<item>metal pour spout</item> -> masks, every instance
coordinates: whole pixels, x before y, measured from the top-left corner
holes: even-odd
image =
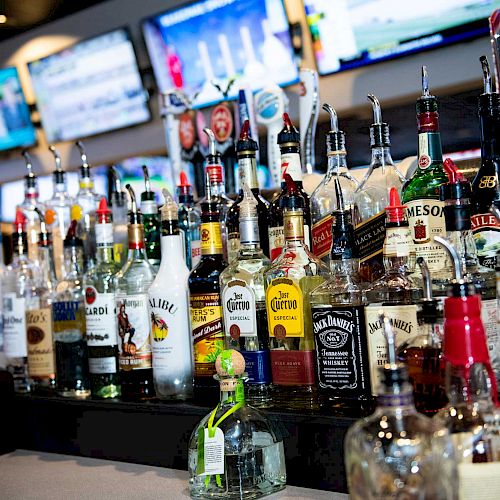
[[[87,159],[87,155],[83,144],[82,141],[76,141],[75,145],[76,145],[79,150],[83,168],[90,168],[90,166]]]
[[[382,124],[382,116],[380,103],[377,97],[373,94],[368,94],[367,97],[371,102],[372,103],[374,120],[373,124]]]
[[[208,136],[209,142],[209,155],[215,156],[217,155],[216,144],[216,139],[213,131],[209,128],[205,127],[203,130],[206,135]]]
[[[484,94],[491,94],[492,92],[492,81],[489,63],[487,57],[484,55],[480,57],[480,61],[482,68],[483,76]]]
[[[454,273],[454,280],[457,282],[463,282],[463,272],[461,260],[456,248],[452,245],[448,239],[437,236],[435,236],[434,241],[444,247],[452,260]]]
[[[142,166],[144,177],[145,185],[145,189],[147,193],[150,193],[151,191],[151,186],[149,173],[148,169],[149,168],[145,165]]]
[[[53,154],[55,162],[57,172],[62,172],[62,165],[61,158],[59,154],[54,145],[50,145],[48,149]]]
[[[429,90],[429,79],[428,75],[427,66],[423,65],[425,66],[422,66],[422,97],[431,97]]]
[[[326,103],[324,103],[322,107],[323,110],[327,112],[330,116],[330,132],[339,132],[338,123],[338,118],[337,114],[335,110],[330,104]]]
[[[423,285],[423,293],[424,299],[429,300],[433,300],[432,285],[429,268],[424,258],[419,256],[416,261],[420,269],[422,275]]]

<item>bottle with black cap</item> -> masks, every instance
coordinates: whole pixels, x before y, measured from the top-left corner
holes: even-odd
[[[161,234],[161,224],[155,192],[151,188],[151,184],[148,167],[144,164],[142,167],[144,176],[145,186],[145,190],[141,194],[141,200],[140,207],[143,218],[145,246],[146,254],[150,263],[157,272],[161,259],[161,244],[160,240]]]
[[[128,217],[127,194],[122,188],[122,184],[120,176],[115,166],[110,166],[110,176],[112,180],[112,188],[109,197],[112,214],[113,228],[113,242],[114,240],[113,251],[114,259],[120,266],[124,265],[127,259],[128,249],[128,231],[127,227]]]

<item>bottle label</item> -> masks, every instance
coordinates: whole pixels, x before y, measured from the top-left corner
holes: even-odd
[[[237,256],[240,248],[240,235],[237,231],[233,233],[229,233],[228,236],[228,262],[232,262]]]
[[[98,248],[101,247],[108,247],[113,246],[114,241],[113,232],[113,224],[109,223],[100,223],[95,225],[96,244]]]
[[[499,376],[500,372],[500,323],[497,322],[497,299],[485,299],[487,300],[482,300],[481,317],[485,330],[487,342],[491,364],[494,372]]]
[[[442,162],[442,152],[441,141],[439,132],[426,132],[418,134],[418,151],[419,155],[418,160],[418,167],[425,170],[434,162]]]
[[[220,296],[217,292],[207,294],[190,294],[191,323],[194,349],[195,373],[195,377],[212,377],[215,373],[215,362],[217,357],[224,349],[224,334],[222,320],[222,309]]]
[[[312,225],[312,252],[319,258],[329,255],[332,244],[332,225],[333,219],[332,215],[328,215]]]
[[[32,310],[26,312],[27,335],[28,349],[28,368],[30,377],[39,377],[52,376],[56,373],[55,362],[54,343],[52,328],[52,311],[50,307]]]
[[[481,265],[486,266],[495,270],[496,264],[496,252],[500,247],[500,224],[493,214],[478,214],[471,217],[472,228],[477,251],[478,258]]]
[[[410,228],[408,227],[394,227],[386,228],[386,232],[383,252],[383,256],[388,258],[395,257],[409,257],[412,252],[413,254],[413,247]]]
[[[152,353],[150,336],[150,319],[148,303],[148,297],[145,293],[121,297],[117,297],[116,305],[118,326],[118,334],[120,338],[119,347],[119,361],[120,369],[127,371],[138,369],[148,369],[152,367]]]
[[[259,227],[257,218],[253,219],[245,219],[240,219],[240,231],[239,240],[244,243],[249,244],[260,244],[260,238]]]
[[[113,356],[107,356],[109,357],[93,358],[89,357],[88,361],[89,365],[89,373],[97,375],[106,374],[112,374],[117,372],[117,367],[116,358]]]
[[[304,235],[305,229],[303,216],[302,211],[298,212],[292,211],[286,211],[284,214],[284,240],[295,240],[304,239]]]
[[[93,286],[87,286],[85,290],[85,302],[86,324],[87,333],[86,335],[87,345],[91,347],[100,346],[116,346],[118,343],[116,328],[116,299],[114,293],[99,293]]]
[[[250,189],[256,189],[259,187],[257,178],[256,165],[256,160],[253,158],[241,158],[238,160],[239,178],[239,186],[241,190],[245,182]]]
[[[226,332],[232,339],[237,340],[241,337],[257,336],[256,319],[256,302],[254,290],[241,280],[234,279],[229,281],[223,291],[222,297],[224,316],[224,324]]]
[[[219,427],[209,428],[200,428],[198,432],[197,455],[197,465],[196,474],[199,476],[223,475],[225,470],[224,445],[224,433]]]
[[[191,269],[194,269],[201,259],[201,240],[197,239],[198,240],[191,240]]]
[[[285,174],[289,174],[294,181],[302,182],[302,169],[301,165],[300,154],[296,153],[286,153],[281,155],[281,179],[283,180]]]
[[[4,338],[4,352],[7,358],[13,358],[26,357],[28,352],[27,347],[26,320],[26,303],[24,298],[19,298],[13,293],[5,293],[3,297]]]
[[[223,248],[220,223],[218,222],[211,222],[207,223],[201,223],[201,255],[206,255],[223,254]]]
[[[444,202],[432,199],[421,199],[408,202],[406,212],[415,249],[416,258],[421,257],[425,259],[430,271],[438,271],[446,267],[448,259],[445,249],[440,245],[433,241],[433,237],[438,236],[446,237],[446,230],[444,214]]]
[[[370,364],[370,377],[372,394],[377,395],[381,381],[381,369],[387,361],[387,344],[382,324],[379,319],[381,309],[389,319],[392,326],[394,328],[398,346],[402,344],[416,335],[418,331],[417,312],[416,305],[406,305],[384,306],[380,304],[371,304],[365,308],[367,340]]]
[[[310,350],[306,351],[284,350],[276,349],[270,351],[272,372],[272,379],[274,384],[287,386],[304,385],[315,385],[314,357],[314,351]]]
[[[245,370],[248,375],[248,379],[247,383],[256,385],[263,384],[267,384],[271,383],[271,371],[270,354],[268,350],[262,351],[240,351],[245,360]]]
[[[282,249],[284,245],[284,226],[279,226],[277,227],[272,227],[268,229],[269,241],[270,258],[273,262],[281,253]]]
[[[385,226],[386,214],[384,210],[356,226],[354,233],[356,247],[360,261],[363,262],[382,254],[385,237]]]
[[[286,337],[304,337],[304,329],[303,298],[301,289],[294,281],[288,278],[275,278],[269,285],[266,291],[266,301],[269,330],[269,336],[282,340]]]
[[[365,315],[363,306],[347,306],[345,307],[312,307],[312,320],[316,351],[316,362],[319,387],[323,389],[333,389],[338,396],[356,397],[371,394],[369,363],[365,329]]]

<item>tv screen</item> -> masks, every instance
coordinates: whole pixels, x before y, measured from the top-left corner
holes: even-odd
[[[313,41],[313,46],[319,73],[323,75],[373,63],[447,44],[474,38],[488,34],[488,17],[494,9],[500,7],[500,0],[355,0],[304,0],[306,15]]]
[[[34,145],[36,142],[35,130],[31,121],[29,108],[26,103],[16,68],[8,68],[0,69],[0,150],[5,150],[18,147],[28,147]]]
[[[77,139],[145,122],[150,119],[147,94],[143,86],[132,43],[126,30],[120,29],[78,43],[60,52],[28,64],[42,124],[49,143]]]
[[[144,36],[159,89],[162,93],[174,89],[182,90],[192,99],[194,107],[208,106],[222,100],[222,94],[213,86],[213,81],[225,90],[230,80],[236,79],[229,93],[229,98],[236,98],[239,85],[248,84],[255,91],[272,82],[284,86],[298,82],[298,71],[294,58],[288,22],[283,0],[200,0],[187,6],[160,14],[146,20],[143,25]]]

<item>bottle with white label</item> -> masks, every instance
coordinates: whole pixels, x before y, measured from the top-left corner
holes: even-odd
[[[271,371],[265,299],[264,273],[270,264],[270,260],[266,257],[260,247],[260,240],[258,202],[248,184],[243,184],[243,198],[239,204],[239,227],[240,247],[236,257],[220,275],[224,321],[226,347],[240,351],[245,359],[248,376],[246,387],[248,399],[251,404],[260,406],[270,402]]]
[[[157,276],[151,285],[148,292],[151,315],[152,346],[153,354],[153,375],[156,394],[159,399],[178,399],[182,400],[191,398],[193,390],[193,360],[191,334],[189,316],[189,300],[187,283],[189,271],[183,257],[183,243],[178,224],[178,207],[168,190],[164,189],[163,193],[165,202],[161,209],[161,252],[162,258]]]
[[[118,341],[115,305],[114,275],[120,270],[119,264],[114,260],[113,247],[113,230],[112,215],[105,198],[102,198],[96,213],[96,223],[95,227],[97,251],[96,264],[84,275],[85,304],[85,311],[87,335],[86,336],[88,352],[89,370],[89,376],[92,396],[100,398],[112,398],[120,396],[120,389],[118,363]]]

